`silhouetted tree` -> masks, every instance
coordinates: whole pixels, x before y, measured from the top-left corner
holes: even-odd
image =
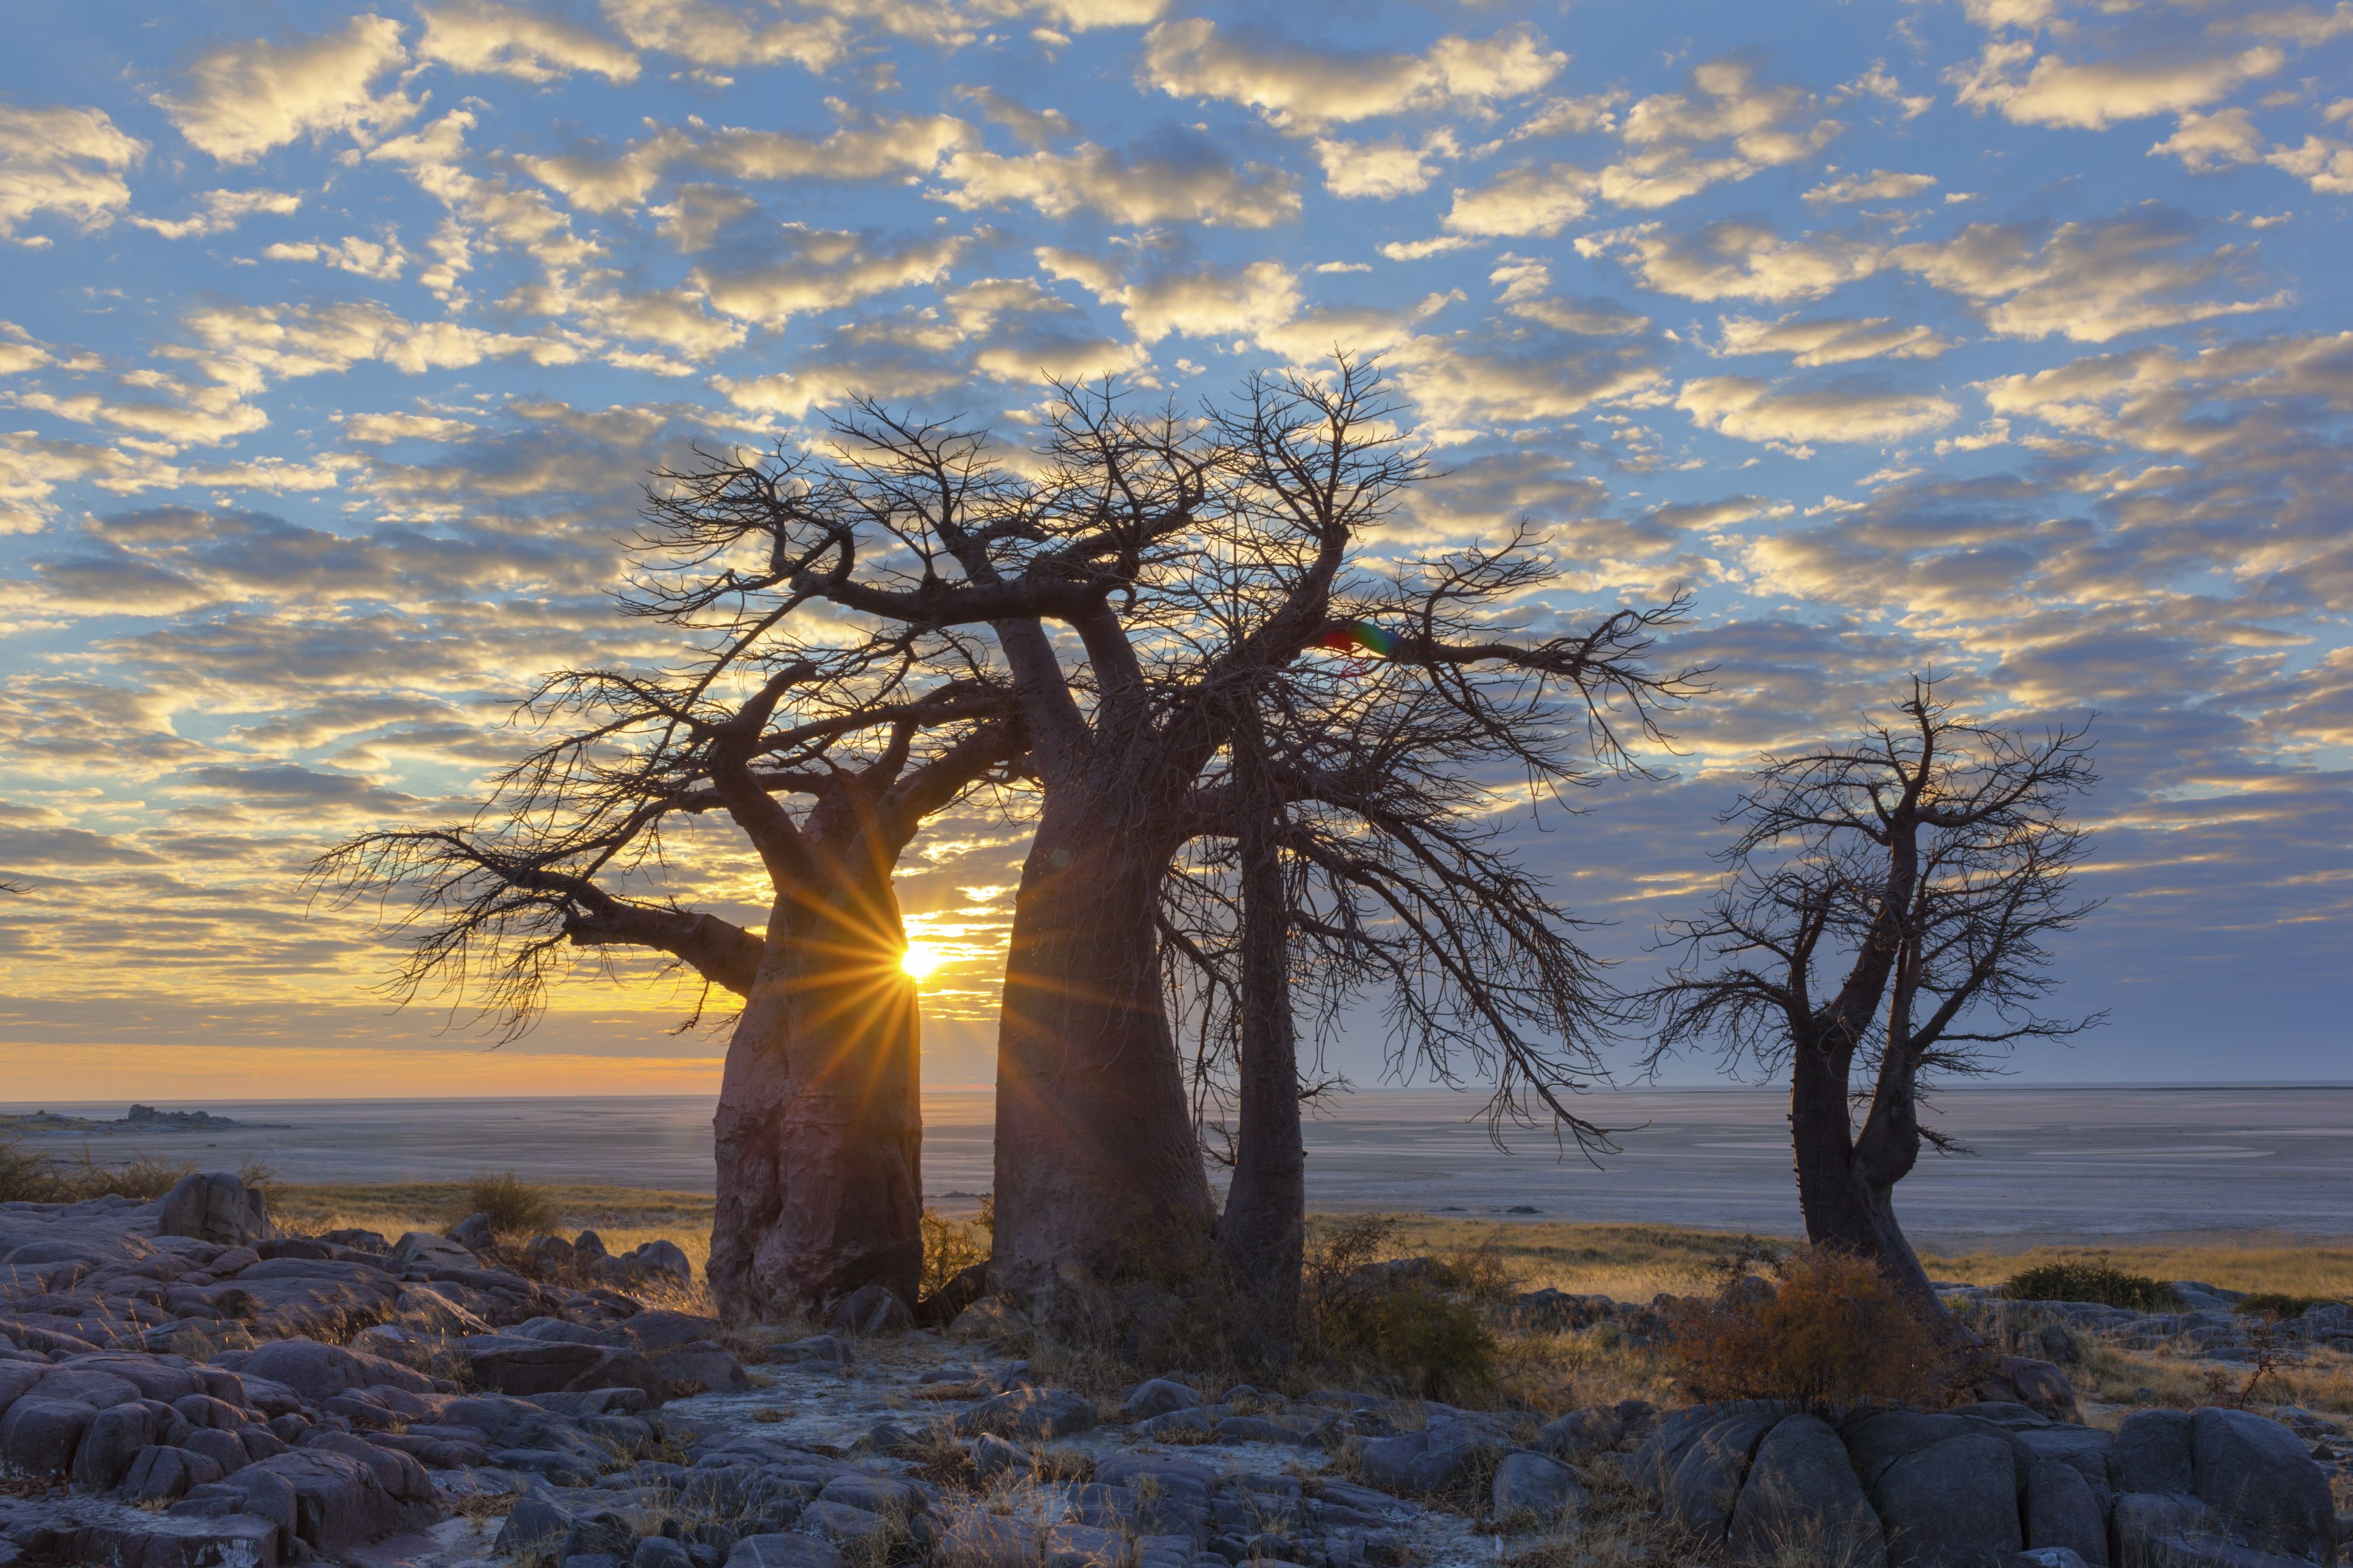
[[[789,463],[722,462],[675,479],[662,507],[671,525],[741,567],[733,582],[774,599],[776,617],[818,611],[872,627],[877,637],[970,635],[1025,736],[1037,826],[1016,896],[999,1030],[994,1279],[1016,1289],[1049,1279],[1060,1265],[1113,1268],[1142,1234],[1211,1228],[1210,1201],[1160,987],[1160,888],[1190,828],[1193,788],[1227,743],[1238,692],[1299,661],[1357,591],[1365,545],[1402,491],[1424,475],[1370,366],[1343,358],[1326,374],[1251,378],[1231,402],[1197,416],[1133,413],[1111,389],[1060,388],[1035,450],[1014,463],[975,433],[860,410],[839,429],[839,452]],[[1594,652],[1575,639],[1449,641],[1406,626],[1389,657],[1472,706],[1573,680]]]
[[[1683,955],[1669,980],[1649,994],[1661,1019],[1651,1062],[1686,1047],[1713,1042],[1732,1071],[1791,1072],[1790,1123],[1800,1201],[1810,1241],[1874,1258],[1915,1298],[1941,1311],[1893,1209],[1894,1186],[1915,1165],[1922,1144],[1951,1145],[1919,1121],[1922,1091],[1938,1075],[1983,1074],[2020,1041],[2068,1038],[2100,1020],[2048,1018],[2035,1005],[2054,988],[2048,939],[2075,926],[2097,903],[2075,899],[2070,883],[2088,842],[2066,812],[2095,782],[2086,725],[2031,737],[1957,717],[1917,679],[1894,723],[1868,725],[1857,740],[1766,760],[1726,817],[1739,832],[1724,855],[1731,868],[1706,914],[1670,924],[1667,942]]]
[[[331,898],[394,900],[409,945],[390,988],[401,1000],[448,993],[512,1039],[541,1014],[547,986],[588,950],[640,949],[661,954],[744,1002],[730,1039],[714,1128],[719,1195],[707,1277],[724,1311],[752,1318],[812,1306],[877,1279],[914,1301],[922,1259],[918,1008],[900,962],[905,943],[891,876],[921,823],[977,785],[1008,779],[1023,746],[1009,703],[945,638],[913,631],[888,637],[794,619],[791,594],[773,604],[657,499],[624,609],[680,628],[691,652],[677,668],[568,671],[546,679],[523,709],[528,720],[557,732],[498,777],[491,798],[469,824],[364,834],[321,858],[313,883]],[[660,893],[681,821],[711,816],[730,821],[764,869],[771,893],[765,929],[754,931]]]
[[[1188,847],[1164,893],[1172,1004],[1192,1026],[1197,1097],[1232,1104],[1232,1174],[1219,1234],[1225,1258],[1249,1289],[1254,1338],[1275,1359],[1288,1347],[1296,1314],[1305,1215],[1301,1097],[1328,1086],[1306,1082],[1298,1058],[1299,1001],[1320,1034],[1368,1004],[1386,1012],[1392,1068],[1458,1083],[1467,1072],[1492,1082],[1491,1124],[1543,1118],[1583,1145],[1606,1146],[1608,1134],[1573,1111],[1570,1098],[1603,1071],[1597,1047],[1614,1005],[1569,918],[1516,860],[1488,776],[1506,775],[1551,796],[1631,763],[1623,739],[1661,739],[1655,715],[1694,692],[1694,671],[1658,676],[1644,666],[1656,630],[1680,617],[1685,601],[1611,614],[1575,637],[1528,643],[1510,607],[1559,569],[1525,528],[1496,548],[1404,563],[1336,600],[1323,644],[1345,644],[1342,656],[1300,659],[1240,691],[1225,752],[1196,789]],[[1514,648],[1493,662],[1502,676],[1540,645],[1545,680],[1468,679],[1428,649]]]

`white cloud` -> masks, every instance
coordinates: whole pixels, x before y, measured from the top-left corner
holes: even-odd
[[[1850,173],[1809,189],[1802,198],[1810,205],[1851,204],[1867,201],[1899,200],[1922,195],[1935,188],[1938,182],[1934,176],[1874,169],[1868,174]]]
[[[698,268],[690,276],[718,309],[734,317],[770,325],[781,324],[795,315],[838,308],[882,293],[941,279],[966,243],[962,236],[907,242],[896,248],[876,245],[869,236],[786,224],[780,236],[784,259],[736,271]]]
[[[1948,240],[1904,246],[1888,252],[1888,261],[1978,304],[1993,331],[2028,339],[2060,335],[2100,343],[2128,332],[2274,308],[2286,300],[2284,292],[2252,299],[2213,298],[2212,287],[2227,281],[2241,255],[2229,245],[2205,255],[2184,254],[2202,226],[2184,215],[2158,208],[2105,221],[2063,223],[2043,238],[2032,226],[1975,224]]]
[[[1703,63],[1691,72],[1695,96],[1679,93],[1655,95],[1634,102],[1623,116],[1619,133],[1632,153],[1601,170],[1599,189],[1603,198],[1620,206],[1644,209],[1664,207],[1718,183],[1743,180],[1765,168],[1803,162],[1843,132],[1841,122],[1819,114],[1815,95],[1793,85],[1770,86],[1757,81],[1753,66],[1742,59],[1725,58]],[[1703,154],[1702,143],[1728,142],[1725,151]]]
[[[664,128],[615,153],[586,151],[552,156],[522,156],[518,163],[579,209],[594,212],[621,211],[643,205],[662,178],[682,163],[749,181],[815,178],[851,181],[934,172],[945,153],[971,139],[971,128],[950,116],[909,116],[844,127],[820,140],[772,132],[723,128],[702,142],[680,128]]]
[[[346,301],[316,306],[220,304],[196,307],[182,319],[201,347],[188,353],[215,380],[245,392],[257,392],[269,381],[342,372],[363,361],[378,361],[411,375],[437,368],[465,368],[494,358],[524,357],[541,363],[568,363],[579,357],[575,347],[557,340],[495,332],[453,321],[411,321],[374,302]]]
[[[1802,445],[1817,441],[1849,443],[1893,443],[1938,429],[1958,416],[1958,408],[1944,397],[1925,394],[1905,394],[1873,385],[1837,385],[1785,391],[1783,385],[1743,375],[1695,379],[1683,386],[1674,402],[1700,426],[1750,442]]]
[[[585,152],[550,156],[519,156],[515,162],[539,182],[560,193],[575,208],[600,214],[641,206],[671,164],[693,153],[696,144],[687,133],[668,127],[613,155]]]
[[[1947,78],[1957,85],[1957,101],[1982,111],[1992,108],[2015,122],[2100,130],[2116,121],[2201,108],[2248,81],[2275,73],[2287,58],[2277,47],[2259,46],[2233,54],[2188,52],[2173,57],[2103,60],[2075,65],[2053,54],[2038,58],[2031,42],[1989,42],[1975,65],[1955,68]]]
[[[42,531],[55,514],[54,494],[61,485],[85,483],[123,494],[155,478],[162,465],[108,447],[43,437],[30,431],[0,432],[0,534],[23,534]]]
[[[437,414],[385,412],[353,415],[343,421],[343,431],[347,439],[368,444],[384,444],[405,439],[419,439],[445,443],[466,440],[480,434],[480,427],[473,422]]]
[[[121,173],[143,157],[147,144],[118,130],[105,110],[58,106],[26,107],[0,102],[0,236],[15,237],[17,226],[41,211],[60,214],[85,230],[102,227],[128,205],[131,195]]]
[[[807,177],[865,181],[895,174],[929,174],[938,168],[944,155],[972,140],[972,128],[951,116],[934,115],[877,119],[869,125],[845,127],[818,141],[782,133],[729,128],[717,132],[699,152],[695,162],[712,171],[748,179],[775,180]]]
[[[381,280],[396,279],[401,276],[411,258],[392,236],[379,242],[349,236],[331,245],[319,242],[277,243],[267,247],[262,255],[272,259],[317,262],[362,277]]]
[[[1790,354],[1792,364],[1801,367],[1830,365],[1876,357],[1935,358],[1953,345],[1925,325],[1901,326],[1883,317],[1799,319],[1785,317],[1770,321],[1729,316],[1721,321],[1722,334],[1718,353],[1728,354],[1778,353]]]
[[[1437,437],[1457,440],[1485,428],[1505,428],[1574,416],[1601,401],[1643,391],[1660,381],[1659,372],[1646,350],[1635,345],[1570,346],[1556,342],[1512,349],[1483,346],[1458,339],[1427,335],[1409,338],[1389,354],[1400,384],[1433,427]],[[1327,339],[1321,352],[1329,353],[1332,342]]]
[[[1507,254],[1489,274],[1490,281],[1500,286],[1496,301],[1511,315],[1541,323],[1556,331],[1584,336],[1617,336],[1640,331],[1650,324],[1646,318],[1622,310],[1604,301],[1570,300],[1551,294],[1552,278],[1549,267],[1543,262]]]
[[[723,184],[691,183],[679,187],[671,202],[648,210],[659,220],[660,232],[681,250],[691,253],[709,247],[723,228],[758,211],[758,203],[747,195]]]
[[[1417,241],[1402,241],[1384,242],[1378,248],[1383,257],[1395,261],[1412,261],[1470,247],[1481,242],[1473,238],[1462,236],[1441,236]]]
[[[2306,182],[2316,193],[2341,195],[2353,194],[2353,145],[2312,135],[2297,147],[2277,147],[2266,155],[2265,162]]]
[[[1066,155],[1045,152],[1012,158],[968,147],[951,155],[941,173],[948,186],[936,195],[961,209],[1024,203],[1052,217],[1090,210],[1124,224],[1143,225],[1185,221],[1239,227],[1266,227],[1298,216],[1302,202],[1287,173],[1256,163],[1238,170],[1210,143],[1188,142],[1135,157],[1085,142]]]
[[[1883,254],[1874,247],[1833,237],[1785,241],[1769,229],[1746,220],[1726,219],[1683,236],[1669,236],[1655,223],[1582,237],[1575,244],[1581,256],[1615,255],[1632,268],[1647,287],[1693,300],[1746,298],[1773,301],[1818,298],[1878,269]]]
[[[844,53],[849,30],[839,18],[828,16],[782,18],[756,25],[738,11],[706,0],[603,0],[604,16],[636,47],[676,55],[698,65],[721,70],[790,61],[818,72],[836,63]]]
[[[615,82],[633,81],[640,67],[635,54],[601,36],[570,22],[491,0],[446,0],[441,4],[417,7],[425,28],[417,47],[418,58],[441,62],[461,71],[502,74],[534,82],[549,81],[577,71],[595,72]]]
[[[1599,183],[1596,175],[1569,164],[1556,163],[1504,171],[1478,190],[1455,189],[1451,206],[1441,226],[1458,234],[1503,236],[1553,235],[1571,221],[1586,215]]]
[[[1457,36],[1442,37],[1420,55],[1345,54],[1276,43],[1251,44],[1219,37],[1212,20],[1190,18],[1156,25],[1145,37],[1145,79],[1173,97],[1220,99],[1258,108],[1276,125],[1305,129],[1428,109],[1477,108],[1540,89],[1566,65],[1567,56],[1546,49],[1534,30],[1519,26],[1477,41]]]
[[[197,58],[184,88],[157,95],[155,100],[190,143],[225,163],[243,163],[306,134],[316,137],[342,132],[363,138],[406,122],[418,106],[394,91],[380,98],[371,90],[376,79],[407,62],[397,25],[385,17],[365,14],[352,17],[341,32],[315,35],[287,45],[262,40],[216,48]]]
[[[596,240],[575,233],[569,216],[554,208],[541,191],[513,188],[503,176],[484,179],[467,170],[465,136],[477,123],[473,111],[459,109],[412,133],[389,140],[369,152],[368,160],[406,167],[420,188],[447,205],[451,216],[427,245],[437,260],[420,273],[419,281],[447,299],[457,289],[459,279],[474,266],[476,250],[516,249],[548,269],[576,267],[603,249]]]
[[[1261,336],[1294,318],[1301,303],[1295,275],[1274,261],[1261,261],[1229,273],[1209,268],[1156,274],[1132,284],[1099,258],[1048,247],[1038,251],[1038,259],[1050,275],[1076,281],[1103,301],[1120,305],[1129,328],[1142,344],[1155,343],[1173,333],[1197,337]]]
[[[2263,155],[2263,140],[2246,108],[2228,108],[2211,114],[2183,113],[2172,135],[2148,148],[2148,155],[2170,155],[2179,158],[2191,173],[2208,173],[2231,166],[2262,162]]]
[[[7,395],[8,404],[81,424],[108,425],[164,446],[167,453],[187,445],[218,445],[268,426],[265,411],[243,400],[238,388],[223,384],[192,385],[172,377],[150,374],[140,380],[140,389],[163,394],[161,397],[112,400],[94,393],[62,395],[34,391]]]
[[[1356,143],[1341,139],[1316,137],[1312,145],[1324,174],[1326,188],[1340,197],[1385,199],[1425,189],[1434,176],[1440,161],[1459,154],[1459,147],[1451,133],[1442,130],[1427,138],[1417,147],[1397,139]]]
[[[1963,12],[1973,23],[1989,29],[2015,26],[2031,29],[2039,28],[2050,21],[2059,9],[2061,0],[1962,0]]]
[[[215,190],[204,194],[205,211],[184,220],[161,220],[134,216],[130,221],[172,240],[233,230],[245,217],[259,213],[286,216],[300,209],[302,198],[298,194],[259,189],[242,191]]]
[[[983,0],[982,9],[1008,14],[1035,13],[1048,16],[1063,26],[1078,32],[1110,26],[1140,26],[1157,20],[1167,9],[1167,0]]]

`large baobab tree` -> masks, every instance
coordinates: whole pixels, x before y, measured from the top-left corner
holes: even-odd
[[[539,1016],[548,984],[586,951],[644,950],[740,998],[714,1121],[719,1196],[708,1272],[715,1297],[730,1316],[760,1317],[812,1306],[875,1280],[914,1300],[922,1264],[918,1021],[891,873],[922,822],[978,786],[1010,776],[1024,743],[1004,696],[944,639],[912,633],[890,638],[794,621],[791,595],[773,604],[747,589],[693,515],[657,495],[623,607],[680,627],[690,650],[674,669],[571,671],[546,679],[525,710],[551,735],[502,774],[483,809],[466,824],[368,833],[333,849],[314,868],[315,886],[335,900],[393,900],[410,942],[391,987],[400,998],[452,991],[511,1038]],[[756,931],[663,893],[684,826],[712,816],[731,824],[770,885],[766,924]]]
[[[1214,1222],[1174,1038],[1161,993],[1161,891],[1172,858],[1190,837],[1194,788],[1227,744],[1240,692],[1298,661],[1330,631],[1368,543],[1401,492],[1424,476],[1371,366],[1343,358],[1324,374],[1251,378],[1239,396],[1200,416],[1134,413],[1111,389],[1060,388],[1032,453],[1007,461],[979,434],[860,410],[838,428],[835,451],[802,461],[720,461],[677,479],[665,505],[735,567],[739,591],[769,598],[780,621],[800,613],[871,626],[876,637],[969,637],[978,671],[1008,698],[1034,795],[1035,836],[1016,891],[999,1032],[994,1278],[1001,1288],[1039,1284],[1063,1267],[1114,1268],[1144,1236],[1208,1232]],[[1441,685],[1492,668],[1524,688],[1575,679],[1577,641],[1499,638],[1404,640],[1400,655]],[[1204,605],[1229,589],[1230,617],[1205,622]]]
[[[1730,1068],[1791,1073],[1790,1123],[1801,1207],[1810,1241],[1871,1258],[1930,1310],[1941,1310],[1894,1212],[1893,1193],[1926,1144],[1947,1143],[1920,1120],[1922,1090],[1937,1076],[1983,1073],[2021,1042],[2067,1038],[2099,1020],[2050,1018],[2035,1009],[2054,986],[2048,942],[2095,908],[2071,889],[2088,837],[2067,817],[2071,804],[2096,783],[2086,726],[2026,735],[1957,717],[1917,679],[1891,723],[1868,725],[1856,740],[1767,760],[1726,816],[1739,830],[1725,855],[1731,868],[1705,914],[1670,925],[1668,942],[1683,955],[1675,972],[1650,994],[1661,1021],[1653,1060],[1686,1046],[1714,1043]]]

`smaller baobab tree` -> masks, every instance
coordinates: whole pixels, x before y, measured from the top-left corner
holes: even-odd
[[[2067,817],[2070,805],[2096,783],[2086,724],[2029,736],[1958,717],[1918,678],[1893,723],[1867,725],[1856,740],[1765,760],[1725,819],[1739,830],[1722,856],[1730,868],[1705,914],[1669,923],[1665,942],[1682,957],[1666,981],[1647,994],[1658,1023],[1650,1066],[1685,1047],[1713,1044],[1729,1070],[1791,1074],[1790,1126],[1801,1206],[1810,1241],[1873,1259],[1928,1310],[1943,1312],[1894,1212],[1894,1188],[1915,1166],[1922,1146],[1959,1147],[1920,1121],[1923,1093],[1940,1076],[1984,1075],[2021,1042],[2063,1040],[2099,1023],[2102,1016],[2056,1019],[2037,1009],[2056,985],[2049,943],[2098,907],[2072,890],[2088,836]]]
[[[548,988],[585,955],[655,954],[738,1000],[713,1126],[718,1194],[708,1275],[721,1310],[736,1319],[783,1316],[879,1281],[913,1302],[922,1262],[918,1005],[900,963],[906,945],[892,874],[925,821],[971,794],[1017,778],[1027,740],[1002,689],[953,635],[793,618],[812,594],[780,586],[804,563],[787,554],[750,558],[691,475],[665,474],[652,493],[620,609],[671,628],[676,656],[668,667],[568,670],[544,679],[521,710],[540,738],[501,774],[470,821],[364,833],[319,858],[312,887],[333,902],[375,901],[393,911],[406,951],[387,988],[398,1001],[448,994],[509,1040],[540,1016]],[[679,900],[677,883],[710,882],[720,823],[754,857],[766,883],[766,921],[755,929]],[[812,504],[813,485],[784,462],[760,475],[762,506],[785,511]]]

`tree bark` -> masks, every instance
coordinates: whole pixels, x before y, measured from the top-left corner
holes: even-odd
[[[1847,1090],[1848,1065],[1845,1052],[1801,1051],[1794,1059],[1790,1121],[1801,1208],[1810,1242],[1873,1260],[1901,1290],[1941,1317],[1944,1310],[1894,1212],[1893,1187],[1915,1162],[1920,1142],[1916,1119],[1896,1106],[1875,1110],[1862,1140],[1854,1135]]]
[[[1017,891],[1000,1026],[996,1121],[993,1281],[1005,1288],[1029,1289],[1050,1282],[1063,1266],[1109,1277],[1157,1244],[1207,1237],[1213,1210],[1161,994],[1155,908],[1167,853],[1123,810],[1061,807],[1050,799]]]
[[[1262,1359],[1277,1364],[1288,1361],[1296,1338],[1304,1238],[1304,1170],[1295,1026],[1290,998],[1288,902],[1275,824],[1251,811],[1240,834],[1242,952],[1240,1051],[1236,1161],[1220,1227],[1220,1246],[1252,1310],[1246,1327]]]
[[[817,1308],[870,1282],[882,1282],[913,1305],[921,1270],[920,1017],[913,989],[899,965],[905,942],[887,868],[855,854],[829,858],[826,885],[780,898],[773,910],[759,973],[730,1046],[714,1129],[719,1194],[708,1279],[725,1316],[758,1320]]]

